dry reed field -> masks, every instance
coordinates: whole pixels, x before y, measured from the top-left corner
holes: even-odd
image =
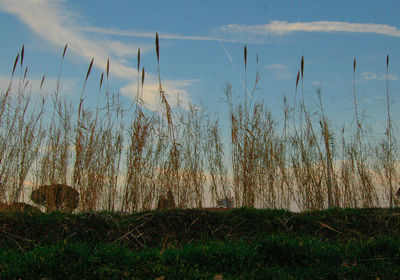
[[[0,102],[0,202],[9,204],[23,202],[39,206],[31,200],[30,193],[41,186],[60,184],[70,186],[80,194],[76,207],[78,212],[103,210],[128,213],[159,208],[177,207],[181,209],[214,206],[219,199],[234,197],[234,207],[282,208],[301,211],[340,207],[398,207],[400,202],[396,194],[399,182],[398,148],[394,121],[391,114],[393,99],[389,83],[389,55],[386,59],[386,89],[384,103],[387,112],[385,134],[380,140],[373,134],[359,107],[356,84],[357,60],[353,65],[353,93],[354,124],[339,128],[325,115],[321,89],[316,92],[320,105],[315,114],[306,103],[304,97],[304,57],[301,58],[293,96],[283,100],[283,124],[279,126],[266,105],[253,99],[261,75],[257,74],[252,85],[247,84],[247,48],[244,46],[244,101],[236,103],[232,97],[232,88],[228,83],[224,89],[229,113],[229,142],[222,141],[225,130],[220,120],[209,116],[206,111],[194,105],[188,110],[171,107],[163,87],[160,71],[161,59],[158,35],[156,35],[156,54],[158,66],[158,110],[152,111],[147,109],[142,98],[146,72],[140,61],[140,48],[137,57],[137,98],[129,110],[122,105],[118,94],[112,93],[109,87],[110,60],[99,81],[98,95],[104,104],[91,107],[85,103],[86,85],[91,73],[93,60],[89,64],[77,108],[73,107],[67,96],[63,96],[60,87],[62,65],[68,50],[67,44],[62,54],[57,85],[51,99],[35,101],[26,89],[29,82],[27,75],[28,68],[24,64],[24,46],[15,59],[8,88],[1,89]],[[58,198],[42,198],[42,206],[49,205]],[[44,75],[38,92],[46,80]],[[46,194],[55,196],[55,192]]]

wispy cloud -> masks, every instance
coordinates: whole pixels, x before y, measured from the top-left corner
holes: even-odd
[[[165,90],[166,94],[171,106],[177,105],[179,100],[181,106],[186,109],[189,109],[189,103],[185,101],[190,100],[189,93],[187,89],[198,80],[181,80],[177,81],[167,80],[163,82],[163,89]],[[159,103],[158,83],[155,77],[152,77],[146,81],[143,88],[142,99],[146,107],[152,110],[156,110]],[[131,95],[137,92],[137,84],[130,84],[125,86],[120,89],[122,94],[127,95]]]
[[[32,78],[28,77],[26,80],[28,83],[25,82],[24,87],[24,92],[27,93],[35,94],[39,93],[43,96],[50,95],[54,93],[54,91],[57,87],[57,78],[45,78],[42,88],[40,88],[42,78]],[[80,79],[76,78],[64,78],[60,83],[60,89],[63,93],[67,95],[76,93],[80,89],[79,86]],[[7,89],[10,83],[10,76],[0,76],[0,88],[3,92]],[[17,93],[19,86],[19,82],[18,78],[14,78],[11,85],[11,93]]]
[[[284,64],[272,64],[274,65],[269,65],[265,68],[268,70],[272,72],[275,79],[281,80],[285,80],[292,79],[293,77],[293,76],[288,69],[288,67]]]
[[[113,28],[104,28],[89,26],[85,27],[80,27],[79,30],[82,31],[102,34],[105,35],[121,36],[126,37],[151,38],[154,38],[155,32],[146,32],[134,30],[124,30]],[[233,39],[214,36],[193,36],[170,33],[159,32],[159,38],[169,40],[179,40],[202,41],[214,41],[233,42],[237,43],[238,42],[242,43],[242,41],[240,40]]]
[[[122,92],[130,98],[134,98],[137,90],[129,91],[128,88],[136,88],[136,76],[137,70],[129,66],[124,63],[123,57],[136,55],[140,46],[142,54],[154,47],[151,45],[132,43],[127,44],[118,41],[101,38],[88,39],[82,27],[82,23],[78,22],[79,16],[65,7],[63,0],[2,0],[0,3],[0,9],[16,16],[23,22],[35,33],[53,45],[61,47],[68,43],[69,52],[72,52],[74,56],[84,58],[85,63],[94,57],[94,66],[104,71],[108,57],[111,61],[112,74],[117,77],[127,80],[128,85],[122,88]],[[181,92],[183,96],[181,98],[182,104],[188,104],[190,101],[189,95],[186,90],[175,87],[181,83],[174,81],[166,81],[164,82],[171,85],[167,88],[172,92]],[[151,73],[146,73],[146,81],[148,90],[151,88],[158,89],[157,83]],[[145,91],[143,98],[147,100],[152,100],[150,91]],[[88,27],[87,30],[92,29],[96,29],[96,27]]]
[[[292,23],[285,21],[271,21],[267,24],[261,25],[245,25],[231,24],[223,26],[219,30],[225,33],[253,35],[283,35],[296,32],[328,32],[326,33],[337,32],[362,33],[369,33],[378,34],[395,37],[400,37],[400,30],[393,26],[381,24],[367,23],[356,23],[336,21],[326,21],[304,22],[292,22]]]
[[[375,73],[367,72],[362,72],[361,75],[365,80],[373,80],[377,79],[377,75]]]
[[[397,75],[391,74],[388,75],[388,78],[384,73],[380,74],[369,72],[362,72],[361,75],[365,80],[386,80],[387,78],[390,80],[398,80],[398,79]]]
[[[220,27],[217,31],[222,32],[219,36],[192,36],[169,33],[159,33],[160,39],[175,40],[212,41],[244,43],[244,40],[236,38],[229,38],[223,35],[230,34],[263,35],[283,35],[296,32],[338,32],[361,33],[369,33],[380,34],[395,37],[400,37],[400,30],[393,26],[383,24],[365,23],[356,23],[336,21],[295,22],[279,21],[275,20],[263,25],[249,25],[231,24]],[[146,32],[134,30],[122,30],[114,28],[103,28],[90,26],[78,27],[82,31],[108,35],[130,37],[153,38],[155,32]],[[256,43],[259,41],[247,40],[246,42]]]

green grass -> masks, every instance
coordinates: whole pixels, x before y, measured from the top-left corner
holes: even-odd
[[[0,257],[2,279],[38,279],[45,277],[57,279],[152,279],[164,275],[168,279],[211,279],[217,274],[222,274],[227,279],[339,279],[343,278],[372,279],[395,279],[400,271],[400,241],[392,238],[380,238],[361,241],[350,241],[344,244],[336,241],[325,241],[309,237],[291,239],[286,235],[279,234],[261,237],[254,239],[254,244],[250,244],[244,241],[222,241],[197,242],[187,244],[181,247],[173,247],[163,251],[158,248],[147,249],[135,252],[120,244],[100,244],[93,246],[86,243],[73,243],[65,242],[50,246],[40,246],[24,254],[15,250],[6,250],[1,252]]]
[[[153,279],[164,276],[168,279],[214,279],[214,275],[221,275],[226,279],[397,279],[400,269],[399,209],[338,209],[301,213],[295,213],[279,210],[266,210],[241,208],[225,212],[213,212],[201,210],[183,210],[151,211],[122,216],[114,213],[70,214],[55,212],[48,214],[0,213],[0,279]]]
[[[2,233],[4,237],[0,239],[0,249],[15,249],[32,250],[36,245],[50,246],[66,240],[70,242],[85,242],[93,244],[120,242],[133,250],[140,250],[145,247],[184,245],[194,240],[200,241],[219,240],[240,240],[251,241],[256,236],[261,235],[283,234],[293,238],[310,237],[346,242],[353,240],[365,240],[382,236],[397,238],[400,234],[400,209],[396,208],[390,209],[335,209],[301,213],[297,213],[281,210],[267,210],[248,208],[241,208],[223,212],[217,212],[195,209],[182,210],[176,209],[161,211],[148,211],[125,216],[113,213],[99,212],[91,215],[83,214],[69,214],[57,212],[30,215],[26,213],[0,213],[0,222],[3,226]]]

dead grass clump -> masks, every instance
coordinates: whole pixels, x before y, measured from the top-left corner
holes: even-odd
[[[61,211],[71,212],[78,207],[79,199],[79,192],[73,188],[69,186],[62,184],[55,184],[51,185],[47,185],[41,186],[36,190],[32,191],[31,196],[32,201],[42,206],[46,207],[47,212],[56,211],[56,210]]]
[[[16,202],[7,204],[2,202],[0,202],[0,212],[16,212],[14,211],[22,212],[26,212],[34,214],[41,213],[43,212],[38,208],[26,203],[20,202]]]
[[[167,190],[169,191],[165,194],[167,195],[160,195],[159,198],[157,206],[157,210],[159,210],[170,209],[175,208],[175,204],[174,197],[172,191],[173,190]]]

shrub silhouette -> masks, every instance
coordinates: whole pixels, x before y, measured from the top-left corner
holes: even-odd
[[[172,191],[170,190],[169,189],[166,195],[160,195],[159,198],[158,202],[157,209],[158,210],[168,209],[175,208],[175,203]]]
[[[41,213],[42,211],[38,208],[29,204],[21,202],[16,202],[8,204],[1,202],[0,203],[0,212],[15,211],[25,212],[34,213]]]
[[[233,208],[234,200],[234,198],[232,197],[227,197],[217,200],[217,207]]]
[[[67,185],[63,184],[54,184],[50,185],[44,185],[35,190],[31,194],[31,199],[36,203],[45,206],[48,212],[57,210],[62,211],[71,212],[77,208],[79,200],[79,195],[78,191],[71,187]]]

